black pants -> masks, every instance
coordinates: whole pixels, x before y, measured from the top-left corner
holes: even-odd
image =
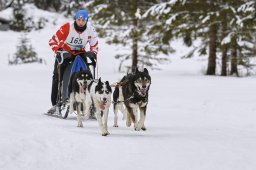
[[[53,106],[56,105],[57,101],[58,89],[58,83],[62,81],[63,79],[63,75],[65,70],[69,63],[74,61],[75,57],[76,56],[72,56],[72,57],[65,59],[61,65],[60,66],[60,79],[59,81],[58,71],[58,67],[57,69],[58,63],[55,59],[53,75],[52,80],[52,85],[51,98],[51,102]],[[79,54],[85,63],[87,64],[87,57],[92,57],[92,53],[90,52],[86,52],[86,54]]]

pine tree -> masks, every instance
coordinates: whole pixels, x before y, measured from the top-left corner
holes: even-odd
[[[18,0],[14,2],[13,6],[13,10],[14,20],[11,21],[10,26],[11,29],[17,31],[22,31],[26,30],[25,17],[25,11],[22,7],[24,3],[24,1],[22,0]]]
[[[161,61],[166,59],[156,58],[157,54],[164,51],[166,53],[170,51],[170,48],[167,48],[163,45],[158,43],[157,45],[152,42],[153,37],[158,39],[157,35],[153,35],[147,36],[146,32],[148,28],[153,22],[148,20],[143,17],[144,12],[153,5],[155,4],[156,0],[128,0],[124,1],[120,0],[109,1],[103,0],[94,0],[87,9],[94,9],[92,16],[93,20],[97,25],[98,31],[100,36],[106,37],[108,40],[107,42],[111,44],[120,44],[127,48],[130,52],[125,53],[116,55],[116,58],[121,60],[119,68],[123,68],[122,65],[126,60],[132,60],[131,66],[127,68],[133,70],[137,67],[143,67],[147,66],[149,67],[156,68],[154,61]]]
[[[162,25],[158,24],[151,27],[151,31],[156,30],[160,32],[160,39],[165,39],[165,41],[170,41],[177,37],[179,38],[183,38],[185,43],[190,47],[194,40],[200,38],[202,44],[197,47],[194,47],[191,52],[188,53],[187,57],[191,57],[195,51],[199,52],[199,55],[204,55],[208,54],[208,65],[206,74],[211,75],[216,75],[216,66],[217,56],[222,55],[222,75],[227,75],[227,70],[229,59],[232,67],[230,72],[238,75],[237,68],[238,64],[244,64],[243,60],[248,61],[248,57],[254,49],[251,47],[252,41],[255,41],[255,37],[253,37],[255,30],[255,1],[253,0],[207,0],[192,0],[188,1],[184,0],[173,0],[175,1],[161,2],[153,6],[147,13],[147,15],[152,17],[157,24],[158,20],[163,18],[167,19],[166,22],[162,22]],[[233,40],[231,44],[231,39]]]
[[[32,0],[35,5],[39,8],[45,10],[49,10],[53,11],[51,10],[59,11],[61,9],[62,5],[62,1],[60,0]]]
[[[221,47],[225,46],[229,48],[230,54],[230,70],[231,70],[229,74],[234,74],[239,76],[238,65],[243,65],[247,68],[249,59],[251,56],[255,56],[253,44],[255,43],[255,38],[254,33],[256,30],[254,26],[255,24],[255,1],[251,0],[252,1],[244,0],[236,0],[238,1],[225,0],[226,6],[222,5],[226,8],[222,8],[222,11],[225,10],[227,22],[228,27],[226,29],[226,33],[222,33],[226,35],[221,38]],[[221,69],[225,69],[223,65]],[[222,19],[224,18],[226,17],[222,17]]]
[[[0,11],[4,9],[9,8],[12,4],[14,0],[0,0]]]
[[[147,13],[147,15],[152,17],[156,24],[151,27],[149,33],[150,33],[154,30],[159,32],[159,36],[163,43],[167,43],[176,38],[182,38],[185,44],[189,46],[193,45],[193,40],[199,37],[201,38],[202,44],[198,49],[196,48],[189,52],[185,57],[191,57],[195,51],[199,51],[202,55],[206,53],[207,44],[209,44],[210,40],[215,41],[214,38],[216,30],[217,29],[215,23],[211,26],[210,21],[210,17],[213,21],[215,15],[211,15],[209,18],[205,18],[208,13],[212,13],[211,10],[215,9],[214,4],[210,5],[211,1],[199,0],[192,0],[188,1],[184,0],[175,0],[177,1],[161,2],[153,6]],[[211,54],[209,57],[210,61],[214,61],[207,64],[211,68],[210,72],[215,72],[215,54],[214,43],[212,41],[210,50]],[[165,22],[158,22],[160,18]],[[208,32],[212,30],[212,33]]]
[[[34,50],[29,40],[26,35],[27,34],[25,34],[21,36],[19,44],[18,43],[16,54],[15,52],[14,57],[11,61],[9,58],[9,64],[19,64],[26,63],[39,62],[43,62],[37,57],[37,53]]]

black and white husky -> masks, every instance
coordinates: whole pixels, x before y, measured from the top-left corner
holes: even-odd
[[[127,117],[126,118],[126,124],[128,127],[131,126],[131,122],[135,123],[134,124],[134,129],[137,131],[141,130],[146,130],[145,123],[147,106],[148,102],[148,94],[151,83],[151,78],[147,69],[145,67],[143,71],[144,72],[142,72],[137,69],[134,73],[128,74],[122,78],[121,83],[120,81],[121,91],[120,88],[115,88],[114,94],[113,97],[113,101],[115,101],[119,103],[119,104],[123,103],[125,105]],[[140,115],[139,120],[137,114],[138,108],[140,111]],[[115,119],[114,126],[118,126],[117,123],[117,118],[116,118]],[[115,107],[114,105],[114,109],[115,111]],[[115,118],[116,114],[115,112]]]
[[[74,73],[71,77],[69,85],[70,103],[69,113],[73,113],[76,109],[77,113],[78,128],[79,127],[83,127],[82,118],[84,115],[87,120],[89,117],[90,112],[89,109],[90,109],[86,104],[86,98],[88,98],[90,96],[88,90],[87,91],[88,84],[90,84],[93,80],[91,73],[88,71],[79,71],[81,72]]]
[[[104,136],[109,135],[107,123],[108,121],[109,108],[111,104],[111,100],[112,90],[110,85],[108,81],[104,82],[101,81],[101,78],[99,78],[98,82],[91,82],[88,87],[89,93],[91,97],[86,99],[86,105],[89,106],[93,105],[95,109],[95,116],[98,122],[101,132],[102,136]]]

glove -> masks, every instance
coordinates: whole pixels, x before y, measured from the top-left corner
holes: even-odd
[[[61,54],[58,52],[57,52],[55,57],[58,63],[60,64],[62,61]],[[59,51],[59,50],[58,49],[58,51]]]
[[[55,53],[57,53],[57,50],[58,52],[61,48],[61,51],[64,44],[63,40],[61,40],[58,45],[53,48],[52,48]]]
[[[56,51],[57,54],[58,52],[59,51],[63,51],[63,48],[58,48]]]

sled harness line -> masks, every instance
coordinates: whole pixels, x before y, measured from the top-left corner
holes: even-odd
[[[115,101],[117,102],[112,101],[113,104],[124,102],[125,102],[135,97],[134,96],[135,91],[130,97],[123,101]]]
[[[124,82],[117,82],[110,85],[112,87],[117,87],[122,86],[126,83]]]

